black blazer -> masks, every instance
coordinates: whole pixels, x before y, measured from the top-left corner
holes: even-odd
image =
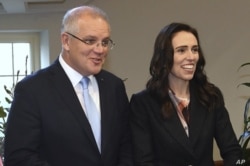
[[[15,97],[9,114],[5,142],[5,166],[100,166],[131,166],[131,153],[130,138],[128,130],[128,100],[123,81],[109,72],[103,70],[95,76],[98,83],[100,94],[102,139],[101,146],[101,154],[99,153],[91,128],[73,88],[71,83],[57,59],[54,64],[47,68],[39,71],[33,75],[28,76],[17,84],[15,90]]]
[[[189,136],[188,138],[177,114],[177,111],[173,110],[173,115],[168,118],[163,118],[159,104],[146,90],[132,96],[130,105],[131,107],[131,123],[134,151],[136,166],[183,166],[187,165],[204,166],[213,166],[213,139],[215,138],[226,166],[234,166],[241,155],[241,150],[230,122],[228,112],[224,106],[210,112],[197,102],[196,98],[192,92],[191,95],[191,108],[189,132]]]

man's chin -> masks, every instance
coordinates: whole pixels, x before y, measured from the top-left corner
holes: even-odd
[[[93,70],[92,71],[93,76],[94,75],[98,74],[101,70],[103,68],[97,68]]]

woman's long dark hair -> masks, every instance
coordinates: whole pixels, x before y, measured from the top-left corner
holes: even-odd
[[[163,28],[159,33],[155,41],[154,48],[153,56],[151,60],[150,67],[150,73],[151,77],[148,81],[146,85],[147,90],[153,95],[162,106],[163,115],[167,117],[171,115],[171,110],[173,110],[168,93],[169,88],[170,90],[168,76],[170,73],[173,66],[173,60],[174,52],[172,42],[173,37],[177,32],[184,31],[189,32],[193,34],[197,40],[199,48],[199,57],[193,79],[190,82],[190,87],[195,88],[193,92],[197,95],[198,102],[210,110],[214,109],[218,103],[221,104],[224,102],[218,88],[208,81],[207,77],[204,70],[205,60],[201,47],[197,30],[189,25],[182,23],[171,23]]]

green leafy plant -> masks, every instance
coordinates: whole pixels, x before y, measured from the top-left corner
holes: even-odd
[[[249,166],[250,164],[250,149],[249,145],[250,139],[250,99],[249,97],[245,105],[244,116],[244,126],[242,135],[239,138],[239,142],[242,148],[243,156],[246,161],[245,165]],[[245,82],[240,84],[239,83],[238,87],[244,85],[242,86],[250,87],[250,82]],[[250,65],[250,62],[248,62],[243,64],[239,67],[238,71],[243,67]]]

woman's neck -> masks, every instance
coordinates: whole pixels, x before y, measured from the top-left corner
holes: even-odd
[[[173,92],[175,96],[179,98],[188,99],[190,98],[189,85],[189,81],[184,81],[180,82],[176,81],[177,82],[173,82],[171,83],[170,81],[170,88]]]

